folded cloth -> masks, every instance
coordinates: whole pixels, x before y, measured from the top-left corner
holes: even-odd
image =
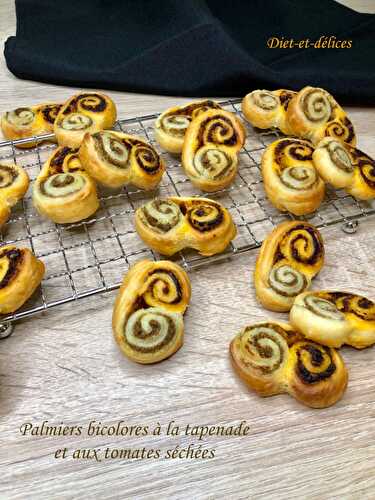
[[[325,87],[342,103],[375,104],[375,15],[358,13],[331,0],[229,0],[161,0],[65,0],[61,2],[46,0],[16,0],[17,34],[5,42],[5,57],[9,69],[16,77],[58,84],[173,95],[200,96],[241,96],[256,88],[284,88],[299,89],[306,85]],[[269,48],[267,42],[272,37],[285,41],[292,38],[296,41],[308,39],[313,44],[326,46],[336,41],[351,41],[351,48]]]

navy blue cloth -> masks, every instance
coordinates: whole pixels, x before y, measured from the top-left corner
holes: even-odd
[[[9,70],[17,77],[58,84],[161,94],[192,96],[241,96],[256,88],[288,88],[297,90],[306,85],[321,86],[333,93],[341,103],[375,104],[375,15],[360,14],[331,0],[232,0],[65,0],[61,2],[46,0],[16,0],[17,33],[6,41],[4,53]],[[271,37],[318,40],[322,36],[335,36],[337,40],[352,40],[352,48],[279,48],[269,49],[266,41]]]

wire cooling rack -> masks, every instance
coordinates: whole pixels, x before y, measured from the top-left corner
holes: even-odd
[[[46,274],[38,291],[17,313],[0,316],[0,336],[6,337],[11,322],[75,300],[118,288],[124,274],[131,264],[143,258],[159,259],[159,255],[147,248],[137,234],[133,225],[133,215],[136,208],[155,197],[202,195],[190,182],[185,175],[178,158],[162,151],[167,167],[160,186],[152,193],[129,187],[114,191],[99,188],[100,208],[93,217],[83,222],[66,225],[59,225],[39,216],[32,204],[31,195],[32,184],[24,199],[13,208],[11,218],[2,230],[0,241],[28,247],[46,264]],[[174,258],[188,270],[249,251],[260,246],[263,240],[273,227],[284,220],[292,218],[291,214],[282,214],[271,205],[265,196],[260,173],[260,160],[265,147],[281,135],[276,131],[256,131],[245,121],[248,131],[245,147],[240,151],[239,172],[234,183],[226,189],[208,196],[227,206],[238,228],[238,234],[224,253],[210,257],[202,257],[196,251],[184,250]],[[325,199],[318,211],[307,218],[319,228],[341,223],[344,231],[355,232],[359,219],[375,213],[375,203],[357,201],[343,191],[328,190]],[[39,145],[32,149],[18,149],[14,146],[31,139],[0,142],[0,161],[13,161],[25,168],[32,182],[36,178],[43,164],[56,146],[45,143],[45,139],[52,138],[53,133],[38,137]],[[142,136],[160,151],[153,134],[153,125],[158,114],[117,121],[115,129]],[[224,108],[241,116],[240,99],[221,102]]]

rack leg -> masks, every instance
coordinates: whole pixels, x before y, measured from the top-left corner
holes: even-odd
[[[11,322],[8,322],[4,323],[0,323],[0,340],[6,339],[12,335],[14,328],[14,324]]]
[[[351,221],[347,221],[342,225],[342,229],[345,233],[350,234],[352,234],[356,232],[359,226],[359,224],[358,220],[353,220]]]

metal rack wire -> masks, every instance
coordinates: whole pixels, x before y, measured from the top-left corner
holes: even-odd
[[[162,151],[167,165],[167,170],[158,189],[152,193],[126,187],[116,192],[100,188],[100,208],[92,218],[82,222],[66,225],[58,225],[39,216],[32,204],[30,190],[21,202],[13,209],[11,218],[2,230],[0,241],[29,247],[46,264],[46,275],[37,293],[16,313],[0,316],[0,336],[7,336],[10,323],[60,305],[86,297],[118,288],[124,273],[134,261],[144,258],[158,259],[158,255],[145,246],[136,233],[132,220],[135,209],[154,197],[200,195],[185,175],[177,158]],[[247,123],[248,135],[244,148],[240,151],[239,172],[236,180],[229,188],[210,195],[228,208],[238,228],[238,234],[225,253],[210,257],[202,257],[194,251],[184,250],[174,258],[188,270],[249,251],[260,246],[264,238],[275,225],[293,216],[289,214],[282,214],[271,205],[264,194],[259,166],[261,156],[266,146],[280,136],[277,131],[256,131]],[[344,231],[354,233],[361,218],[375,213],[375,203],[357,201],[344,192],[328,189],[325,200],[317,212],[308,218],[319,228],[341,223]],[[24,167],[33,181],[56,145],[44,143],[46,139],[54,138],[52,133],[37,138],[39,145],[32,149],[16,149],[14,145],[29,142],[30,138],[17,141],[0,141],[0,161],[12,161]],[[158,114],[117,121],[115,129],[142,136],[154,146],[153,124]],[[239,99],[222,102],[224,108],[241,115]]]

